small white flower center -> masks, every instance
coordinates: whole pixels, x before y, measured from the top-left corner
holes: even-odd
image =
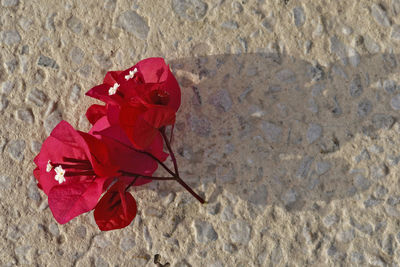
[[[58,166],[54,169],[56,173],[55,178],[55,180],[59,182],[59,184],[60,184],[66,181],[64,176],[65,172],[64,168],[63,170],[60,164],[59,166]]]
[[[137,72],[138,72],[137,68],[136,67],[133,71],[129,71],[129,75],[125,75],[125,79],[127,80],[132,79]]]
[[[117,83],[116,83],[111,87],[110,87],[108,92],[110,96],[111,95],[114,95],[119,87],[120,85]]]
[[[49,159],[46,166],[46,172],[50,172],[52,170],[53,166],[52,167],[51,163]]]

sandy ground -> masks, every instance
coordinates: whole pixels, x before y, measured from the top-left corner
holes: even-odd
[[[53,1],[1,0],[0,15],[0,165],[0,266],[156,266],[153,261],[156,254],[161,256],[160,262],[180,266],[399,266],[400,248],[399,133],[400,87],[399,83],[400,0],[320,1],[270,0],[246,1],[177,0],[155,1]],[[101,82],[106,71],[126,69],[142,59],[154,56],[164,57],[182,86],[182,106],[178,113],[173,147],[184,179],[210,202],[203,206],[174,182],[154,182],[131,191],[138,203],[138,214],[131,225],[122,230],[102,232],[96,227],[92,212],[78,217],[64,225],[57,224],[48,208],[47,196],[38,190],[32,174],[34,167],[33,159],[53,127],[63,118],[80,130],[88,130],[90,126],[83,113],[95,101],[84,96],[85,92]]]

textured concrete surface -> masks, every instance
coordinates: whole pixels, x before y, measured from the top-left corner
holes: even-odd
[[[1,158],[0,181],[0,266],[156,266],[153,261],[155,255],[160,254],[160,262],[180,266],[400,266],[400,194],[399,187],[400,137],[400,82],[399,78],[400,0],[320,1],[270,0],[214,1],[206,0],[124,1],[74,1],[0,0],[0,144]],[[130,226],[120,231],[99,232],[90,212],[64,225],[57,225],[48,207],[46,195],[38,191],[32,174],[34,157],[51,129],[63,118],[82,131],[90,126],[82,114],[95,101],[83,96],[86,91],[101,81],[106,71],[125,69],[141,59],[152,56],[165,57],[182,86],[183,100],[178,116],[173,146],[176,151],[183,178],[210,201],[202,206],[178,185],[172,182],[154,183],[131,190],[138,203],[138,215]]]

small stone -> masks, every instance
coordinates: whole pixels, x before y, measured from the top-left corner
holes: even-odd
[[[358,105],[358,109],[357,112],[360,117],[365,117],[371,113],[372,109],[372,102],[367,99],[363,99]]]
[[[229,30],[234,30],[238,29],[238,25],[237,22],[233,21],[226,21],[222,23],[221,26],[222,28],[231,29]]]
[[[348,35],[352,34],[353,30],[352,28],[346,25],[342,27],[342,32],[344,35]]]
[[[396,15],[400,14],[400,0],[393,0],[391,1],[392,3],[392,9],[394,14]]]
[[[394,242],[394,238],[393,234],[390,234],[385,236],[382,242],[382,248],[385,253],[392,256],[394,253],[395,244]]]
[[[280,141],[282,134],[283,131],[282,128],[272,123],[264,121],[263,123],[262,121],[262,127],[261,127],[265,135],[265,136],[269,142],[275,143]]]
[[[188,118],[188,123],[190,126],[191,130],[199,136],[206,137],[207,137],[210,135],[211,131],[211,124],[207,118],[203,117],[199,117],[195,115],[190,115]]]
[[[94,241],[97,246],[103,249],[109,247],[111,244],[111,242],[107,240],[104,236],[100,235],[98,235],[94,237]]]
[[[314,97],[316,97],[320,96],[325,89],[325,84],[317,84],[312,87],[311,95]]]
[[[320,175],[324,174],[330,170],[331,166],[330,162],[325,161],[323,162],[319,161],[321,162],[317,162],[316,167],[316,171],[318,175]]]
[[[0,98],[0,112],[5,110],[7,107],[9,102],[8,101],[7,97],[5,95],[1,95]]]
[[[310,52],[313,44],[312,41],[308,40],[307,39],[304,43],[304,53],[307,54]]]
[[[122,238],[120,242],[120,248],[125,252],[126,252],[132,249],[136,244],[135,238],[131,236],[126,236]]]
[[[400,196],[390,196],[387,201],[388,204],[392,206],[395,206],[399,204],[400,202]]]
[[[58,111],[53,111],[44,121],[44,127],[47,135],[50,135],[51,132],[58,123],[62,120],[62,116],[60,112]]]
[[[31,264],[31,259],[28,255],[31,248],[31,246],[27,245],[22,246],[16,247],[14,251],[16,256],[18,260],[18,263],[25,265]]]
[[[400,25],[393,25],[391,32],[391,38],[397,41],[400,41]]]
[[[294,8],[293,9],[293,14],[294,22],[296,26],[296,27],[300,27],[304,25],[306,19],[306,15],[305,15],[303,7],[299,6]]]
[[[98,256],[97,255],[94,262],[94,266],[97,267],[109,267],[109,263],[105,261],[102,257]]]
[[[196,21],[202,19],[205,15],[207,11],[208,7],[207,5],[204,1],[200,0],[173,0],[172,3],[172,7],[173,11],[181,17],[188,20],[192,21]]]
[[[378,154],[383,152],[384,151],[383,147],[379,146],[375,144],[373,146],[372,144],[369,148],[368,146],[368,151],[372,152],[370,153]]]
[[[395,95],[397,96],[392,97],[391,102],[390,101],[391,107],[395,110],[400,110],[400,94]]]
[[[348,55],[350,64],[354,67],[357,67],[360,63],[361,59],[359,54],[354,48],[350,47],[348,49]]]
[[[233,253],[237,250],[236,246],[234,245],[229,243],[225,243],[223,247],[223,250],[227,252],[232,254]]]
[[[31,124],[34,122],[34,116],[31,109],[18,109],[16,113],[17,114],[17,118],[22,121],[26,123]]]
[[[3,190],[7,190],[11,189],[11,184],[12,180],[9,176],[3,175],[0,174],[0,189]]]
[[[193,226],[195,229],[196,237],[196,241],[199,243],[207,243],[211,241],[214,241],[218,239],[218,235],[215,231],[211,223],[203,221],[197,221],[195,222],[194,222]]]
[[[270,32],[272,32],[273,28],[273,26],[271,24],[270,20],[267,18],[265,18],[261,23],[261,24],[264,28]]]
[[[384,27],[390,27],[391,24],[386,12],[386,11],[382,6],[377,4],[373,4],[371,8],[371,13],[377,23]]]
[[[28,188],[28,197],[33,200],[37,202],[40,202],[41,198],[36,182],[34,181],[36,181],[32,176],[33,180],[29,183]]]
[[[54,13],[50,14],[47,18],[46,23],[46,29],[51,31],[55,31],[55,26],[54,19],[57,14],[58,13]]]
[[[365,46],[369,53],[376,54],[374,53],[379,53],[381,49],[378,43],[371,38],[372,37],[366,36],[365,35],[364,42]]]
[[[276,73],[276,79],[277,79],[282,82],[291,83],[295,82],[296,80],[296,75],[292,70],[288,69],[284,69]]]
[[[345,243],[348,243],[352,241],[355,237],[355,230],[353,229],[349,229],[347,230],[343,230],[338,232],[337,237],[338,241]]]
[[[383,62],[384,63],[383,66],[385,70],[389,71],[395,69],[397,66],[397,62],[396,57],[392,52],[390,53],[384,53],[382,54]]]
[[[60,68],[59,67],[55,60],[51,58],[46,56],[40,55],[40,56],[37,63],[40,66],[48,67],[56,69]]]
[[[350,258],[351,262],[357,265],[358,266],[359,266],[365,262],[365,259],[363,254],[359,252],[355,251],[350,254]]]
[[[150,29],[147,22],[146,22],[144,18],[139,15],[134,11],[129,10],[124,12],[120,15],[119,16],[117,20],[117,25],[122,28],[126,31],[133,34],[138,38],[144,40],[147,38]]]
[[[360,96],[363,92],[363,87],[361,83],[361,77],[358,73],[352,80],[350,83],[349,90],[350,90],[350,94],[352,97],[356,97]]]
[[[350,219],[350,224],[358,230],[362,232],[363,233],[371,235],[373,233],[373,229],[372,225],[368,223],[362,224],[361,224],[358,222],[352,217]]]
[[[207,212],[212,215],[215,215],[219,213],[220,212],[221,204],[218,202],[214,204],[208,204],[207,207]]]
[[[82,62],[84,58],[85,54],[83,50],[80,48],[75,46],[70,50],[69,55],[69,56],[72,62],[78,65],[80,65]]]
[[[261,185],[257,187],[254,189],[249,198],[249,202],[254,204],[257,205],[265,206],[267,203],[268,199],[268,195],[267,186],[265,185]]]
[[[398,164],[400,161],[400,156],[392,155],[388,155],[387,157],[387,161],[390,166],[394,166]]]
[[[82,30],[82,25],[81,21],[77,18],[73,16],[67,20],[67,27],[72,31],[77,34],[79,34]]]
[[[2,39],[4,43],[8,46],[11,46],[17,44],[21,41],[21,37],[17,30],[11,30],[10,31],[6,31],[2,32]]]
[[[299,167],[296,173],[296,177],[299,178],[303,179],[307,177],[310,169],[311,167],[311,165],[314,160],[314,158],[310,156],[305,156],[301,162]]]
[[[24,140],[12,140],[14,141],[10,141],[8,145],[8,152],[11,158],[15,160],[16,161],[21,162],[24,158],[25,142]]]
[[[335,215],[335,214],[331,214],[327,216],[323,219],[323,222],[326,227],[330,227],[338,222],[339,220],[338,216]]]
[[[367,190],[370,186],[371,184],[370,180],[369,180],[366,178],[361,174],[357,174],[354,179],[354,184],[359,190],[363,191]]]
[[[249,86],[239,95],[238,100],[239,102],[243,102],[244,99],[253,91],[253,87],[251,86]]]
[[[233,13],[234,12],[236,14],[241,13],[243,10],[243,6],[238,2],[232,2]]]
[[[340,59],[344,65],[347,65],[347,51],[346,47],[340,40],[336,35],[335,35],[330,38],[330,52],[334,54],[336,54],[336,56],[340,58]]]
[[[60,232],[57,224],[55,223],[51,223],[49,226],[49,231],[53,236],[58,237],[60,234]]]
[[[81,89],[78,85],[74,84],[71,90],[71,92],[69,98],[69,102],[72,104],[76,104],[80,98]]]
[[[397,87],[395,81],[391,80],[386,80],[383,82],[383,86],[384,90],[390,94],[394,94],[397,90]]]
[[[368,199],[363,202],[363,203],[365,207],[366,208],[373,207],[381,203],[381,200],[378,200],[370,196]]]
[[[78,237],[83,238],[87,237],[86,236],[87,231],[85,227],[86,226],[77,226],[75,229],[75,233]]]
[[[1,2],[2,6],[7,7],[11,7],[15,6],[19,4],[19,0],[2,0]]]
[[[379,165],[371,166],[370,169],[370,173],[372,177],[372,178],[377,179],[383,178],[385,176],[389,173],[389,170],[387,166],[383,164],[381,164]]]
[[[358,156],[354,157],[354,161],[357,163],[362,162],[360,161],[368,160],[370,159],[370,155],[366,149],[363,149]]]
[[[15,83],[10,81],[5,81],[2,85],[2,93],[5,95],[9,95],[14,88],[15,87]]]
[[[308,108],[312,113],[317,114],[319,110],[319,107],[314,98],[310,98],[308,101],[309,106],[308,107]]]
[[[297,199],[298,195],[298,193],[293,189],[289,189],[291,190],[286,191],[286,193],[284,193],[281,197],[282,202],[283,200],[284,205],[288,207],[289,206],[295,203]]]
[[[311,123],[308,128],[307,133],[307,140],[309,144],[311,144],[320,138],[322,134],[322,128],[319,124]]]
[[[384,197],[388,192],[388,189],[381,185],[379,185],[375,191],[374,194],[376,198],[380,199]]]
[[[231,206],[225,206],[225,207],[222,212],[221,215],[221,220],[224,221],[233,221],[231,220],[235,219],[235,214],[234,216],[233,210]]]
[[[232,242],[241,244],[245,245],[250,241],[251,235],[251,227],[246,221],[242,220],[238,220],[230,225],[230,237],[232,241]]]
[[[226,112],[230,110],[232,106],[232,101],[229,93],[227,90],[223,89],[224,90],[220,90],[212,95],[211,96],[209,100],[210,103],[215,106],[218,112]]]
[[[6,238],[12,241],[16,242],[22,235],[21,231],[17,228],[17,226],[11,224],[7,229],[7,231]]]
[[[18,62],[15,58],[11,60],[6,62],[7,69],[11,74],[14,73],[15,69],[16,70],[18,63]]]

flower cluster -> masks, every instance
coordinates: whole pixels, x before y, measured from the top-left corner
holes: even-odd
[[[40,153],[33,159],[37,167],[33,172],[39,187],[48,197],[49,206],[55,219],[62,224],[66,223],[77,216],[93,209],[95,220],[100,229],[104,231],[122,228],[128,226],[136,215],[137,210],[136,201],[128,190],[132,186],[139,186],[155,180],[174,180],[178,182],[203,204],[204,200],[199,196],[180,178],[177,163],[165,130],[166,126],[174,126],[175,117],[181,103],[181,93],[179,84],[162,58],[148,58],[123,71],[111,71],[106,74],[103,83],[90,89],[86,95],[102,101],[103,105],[94,104],[87,109],[86,116],[93,127],[87,133],[76,130],[66,121],[61,121],[53,130],[43,144]],[[152,176],[160,164],[172,177],[156,177]],[[163,163],[170,156],[174,164],[174,172]],[[168,153],[164,152],[164,144],[168,149]]]

